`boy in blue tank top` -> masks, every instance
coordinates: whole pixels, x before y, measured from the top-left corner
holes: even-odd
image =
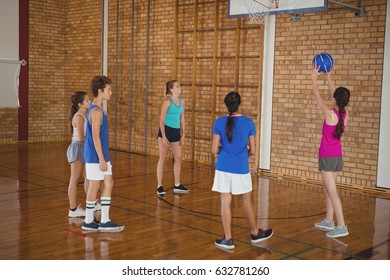
[[[123,230],[124,226],[117,225],[110,220],[109,213],[113,185],[112,170],[112,166],[110,162],[108,126],[108,117],[102,106],[104,100],[108,101],[112,95],[111,88],[111,80],[105,76],[95,76],[91,83],[91,87],[94,98],[92,103],[89,108],[86,118],[87,122],[84,152],[86,167],[86,176],[90,183],[87,195],[86,204],[86,210],[85,221],[83,222],[82,229],[88,231],[115,232],[119,232]],[[104,182],[101,197],[101,220],[99,224],[94,221],[94,211],[96,203],[98,191],[102,181]]]

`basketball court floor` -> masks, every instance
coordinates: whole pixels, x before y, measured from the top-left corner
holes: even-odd
[[[341,260],[345,259],[362,260],[390,260],[390,199],[385,195],[366,193],[360,190],[339,189],[350,234],[346,237],[335,239],[326,238],[324,231],[314,228],[313,223],[323,219],[325,211],[324,198],[321,185],[311,185],[304,182],[290,181],[275,177],[264,178],[253,175],[253,199],[259,227],[275,229],[275,236],[255,246],[250,245],[249,232],[239,199],[235,198],[232,205],[232,228],[236,246],[234,251],[228,252],[217,248],[213,242],[223,234],[219,209],[220,205],[220,195],[211,191],[214,172],[213,167],[184,162],[182,169],[182,183],[190,189],[189,194],[177,195],[172,193],[173,177],[172,162],[167,161],[163,183],[168,190],[165,201],[156,196],[156,167],[158,158],[119,151],[111,151],[113,167],[114,187],[110,215],[113,220],[127,227],[121,233],[86,233],[81,230],[82,218],[67,218],[68,210],[67,188],[70,174],[70,169],[66,159],[67,142],[50,142],[46,143],[25,143],[0,145],[0,200],[1,204],[0,215],[3,225],[0,229],[0,260],[207,260]],[[77,202],[85,206],[85,195],[80,181]]]

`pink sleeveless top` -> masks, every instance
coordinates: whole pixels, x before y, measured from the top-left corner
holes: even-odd
[[[319,157],[342,157],[342,152],[341,139],[342,138],[338,139],[334,136],[336,129],[336,125],[328,125],[324,119],[322,130],[322,136],[321,143],[319,149],[319,154],[318,152]],[[340,117],[339,111],[335,108],[334,107],[333,112],[337,115],[337,119],[341,118]],[[347,111],[345,111],[343,118],[344,121],[347,115]]]

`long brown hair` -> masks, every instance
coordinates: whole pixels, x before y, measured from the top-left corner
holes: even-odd
[[[178,80],[171,80],[167,82],[165,88],[165,94],[166,96],[171,95],[171,89],[173,89],[174,85],[177,81]]]
[[[77,112],[79,109],[79,104],[83,103],[84,100],[87,93],[83,91],[77,91],[71,96],[71,100],[72,104],[70,107],[70,108],[68,116],[68,122],[69,120],[68,127],[69,131],[72,135],[73,131],[73,127],[72,122],[74,116]]]

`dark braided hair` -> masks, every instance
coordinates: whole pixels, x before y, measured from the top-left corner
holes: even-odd
[[[228,120],[226,126],[226,133],[228,140],[228,142],[232,142],[233,137],[232,136],[232,131],[234,126],[233,117],[233,113],[237,112],[238,109],[241,102],[241,98],[239,93],[234,91],[232,91],[227,94],[224,100],[224,102],[228,110],[229,114]]]
[[[338,139],[340,139],[344,131],[344,122],[345,106],[347,106],[349,102],[350,95],[350,91],[347,88],[343,87],[338,87],[335,91],[333,95],[336,101],[336,103],[339,109],[340,117],[338,122],[336,126],[335,137]]]
[[[72,121],[74,116],[77,112],[79,109],[79,104],[83,103],[84,99],[87,94],[86,92],[82,91],[77,91],[79,92],[75,92],[71,97],[71,100],[72,104],[70,107],[68,118],[69,122],[68,128],[70,133],[72,134],[73,132],[73,128]]]

